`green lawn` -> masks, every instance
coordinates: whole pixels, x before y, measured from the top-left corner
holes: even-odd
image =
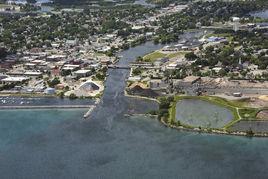
[[[148,54],[143,57],[144,61],[148,61],[152,62],[160,58],[162,58],[166,57],[166,54],[162,53],[158,51],[155,51],[155,52]]]
[[[143,60],[147,62],[153,62],[158,59],[160,58],[164,58],[165,57],[171,59],[169,58],[173,58],[181,56],[183,57],[186,53],[188,53],[187,51],[183,51],[171,53],[168,53],[166,54],[159,51],[155,51],[153,52],[148,54],[143,57]]]
[[[239,112],[242,118],[245,119],[255,119],[257,115],[257,113],[261,110],[254,108],[243,108],[239,109]]]
[[[182,52],[178,52],[172,53],[167,55],[167,58],[171,58],[180,57],[178,56],[183,57],[184,57],[186,53],[189,53],[191,51],[188,52],[184,51]]]

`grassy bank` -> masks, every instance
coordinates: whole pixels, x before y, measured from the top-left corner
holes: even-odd
[[[186,54],[190,52],[191,51],[182,51],[174,52],[164,53],[160,51],[155,51],[151,53],[146,55],[143,57],[143,61],[149,62],[153,62],[157,60],[158,59],[163,58],[167,58],[169,59],[177,57],[184,57],[185,55]]]

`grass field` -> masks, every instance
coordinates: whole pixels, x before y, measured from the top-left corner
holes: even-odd
[[[148,54],[143,57],[144,61],[152,61],[152,62],[159,58],[163,58],[166,57],[166,54],[162,53],[158,51],[155,51],[155,52]]]
[[[144,56],[143,59],[144,61],[149,62],[153,62],[158,59],[161,58],[166,58],[164,57],[171,59],[171,58],[180,57],[184,57],[185,54],[189,52],[185,51],[183,51],[171,53],[163,53],[159,51],[154,51],[156,52],[153,52]]]

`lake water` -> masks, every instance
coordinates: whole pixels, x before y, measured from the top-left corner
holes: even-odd
[[[186,124],[194,127],[198,127],[221,128],[225,126],[227,124],[232,121],[233,117],[233,116],[232,112],[228,109],[211,103],[206,101],[195,99],[183,99],[176,104],[176,119],[180,121],[182,124]]]
[[[47,128],[54,127],[58,124],[64,121],[66,122],[75,118],[80,118],[88,110],[84,109],[74,109],[76,110],[68,109],[56,109],[54,110],[0,110],[1,115],[0,120],[0,148],[5,149],[8,145],[13,144],[18,142],[22,139],[29,134],[35,134],[39,135],[40,133],[45,132]]]
[[[157,120],[140,116],[126,117],[125,114],[135,110],[141,113],[156,108],[156,103],[149,101],[141,101],[131,98],[124,97],[125,79],[130,71],[126,70],[109,69],[110,74],[107,80],[104,95],[100,103],[95,109],[89,119],[82,119],[83,111],[61,112],[54,113],[47,110],[40,110],[35,113],[22,110],[16,111],[0,112],[0,126],[4,127],[2,135],[7,137],[0,137],[0,172],[1,178],[25,179],[48,178],[64,179],[69,178],[99,178],[103,179],[134,178],[267,178],[268,174],[266,167],[268,163],[268,139],[213,135],[184,132],[164,127]],[[151,42],[141,46],[122,52],[123,57],[118,64],[127,64],[139,56],[161,47],[161,45],[154,46]],[[26,129],[31,125],[33,129]],[[4,130],[11,134],[6,134]]]
[[[94,99],[79,99],[71,100],[67,98],[62,99],[55,97],[20,97],[0,96],[0,106],[15,106],[19,105],[28,106],[36,105],[34,106],[47,105],[92,105],[96,102],[95,101]]]
[[[134,4],[146,6],[150,7],[154,7],[156,5],[146,2],[146,0],[136,0],[134,3]]]
[[[268,10],[265,10],[263,11],[251,13],[251,16],[258,17],[266,19],[268,19]]]

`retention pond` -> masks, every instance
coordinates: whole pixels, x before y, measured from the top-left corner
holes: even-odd
[[[223,127],[233,119],[233,114],[231,113],[233,112],[228,109],[206,101],[198,99],[183,99],[176,104],[176,120],[179,120],[182,124],[189,125],[195,127],[216,128],[221,128]]]

